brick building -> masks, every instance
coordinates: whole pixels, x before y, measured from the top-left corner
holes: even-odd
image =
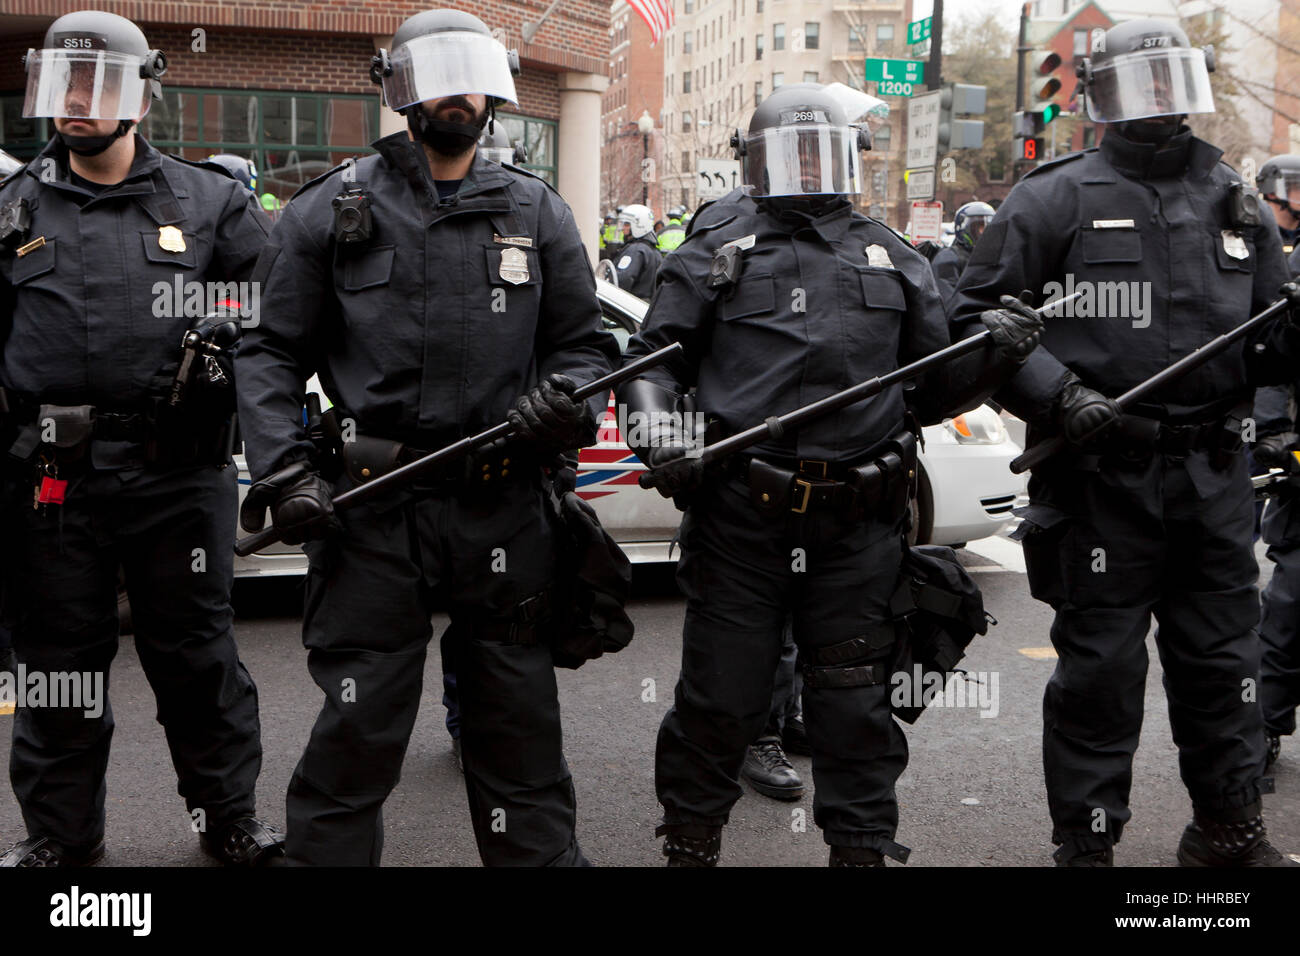
[[[610,84],[604,95],[601,123],[601,196],[602,210],[634,202],[648,205],[658,217],[663,217],[667,206],[659,170],[663,161],[663,83],[664,69],[663,42],[652,47],[649,27],[623,0],[615,0],[610,9],[610,49],[608,61]],[[637,124],[644,115],[654,124],[650,132],[643,134]]]
[[[307,0],[80,0],[0,0],[0,134],[5,149],[21,158],[35,155],[52,133],[48,121],[21,118],[25,79],[19,59],[28,48],[41,46],[45,30],[55,17],[81,8],[103,9],[132,19],[169,58],[162,103],[155,103],[140,129],[153,144],[191,159],[226,151],[253,158],[261,175],[260,187],[286,199],[302,183],[348,157],[369,153],[371,141],[405,126],[401,117],[381,105],[379,89],[368,80],[369,58],[378,47],[390,47],[392,33],[407,16],[437,5],[396,0],[354,0],[337,4]],[[597,244],[601,96],[608,84],[609,0],[565,0],[546,18],[546,0],[475,0],[455,5],[482,18],[508,48],[518,49],[524,74],[515,80],[521,103],[500,112],[510,136],[528,145],[528,167],[548,179],[569,202],[589,250]],[[530,42],[523,41],[525,25],[541,22]]]

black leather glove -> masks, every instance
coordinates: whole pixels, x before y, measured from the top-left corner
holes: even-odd
[[[651,470],[647,479],[648,487],[655,487],[663,498],[673,498],[680,494],[691,492],[699,487],[704,478],[704,462],[698,455],[688,456],[688,446],[681,444],[667,444],[649,450],[647,464]]]
[[[1280,298],[1286,298],[1289,303],[1287,318],[1292,328],[1300,329],[1300,283],[1293,281],[1288,281],[1281,286],[1278,294]]]
[[[1086,386],[1072,374],[1063,387],[1057,406],[1057,420],[1067,440],[1076,445],[1084,445],[1117,424],[1122,417],[1123,411],[1115,401]]]
[[[548,452],[563,451],[595,444],[598,428],[594,416],[587,402],[575,402],[571,396],[577,386],[570,377],[560,374],[551,374],[547,379],[516,400],[514,408],[506,415],[516,436]]]
[[[1293,431],[1261,437],[1251,448],[1252,457],[1258,465],[1268,468],[1280,468],[1290,470],[1297,464],[1291,452],[1300,442],[1300,437]]]
[[[1003,295],[1000,300],[1003,308],[998,310],[987,310],[980,315],[981,321],[991,333],[995,346],[1004,358],[1017,363],[1023,362],[1039,343],[1043,329],[1043,320],[1033,308],[1015,296]]]
[[[240,522],[245,531],[256,532],[263,528],[265,508],[270,507],[273,525],[280,533],[281,540],[288,544],[300,544],[308,540],[322,539],[339,530],[341,525],[334,511],[329,484],[305,462],[296,462],[250,486],[240,512]]]

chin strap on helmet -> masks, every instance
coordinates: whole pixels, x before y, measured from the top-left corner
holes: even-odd
[[[57,134],[63,145],[71,151],[81,156],[94,156],[103,153],[116,141],[129,133],[135,121],[124,119],[119,121],[117,129],[112,133],[107,135],[87,136],[76,136],[61,132]]]

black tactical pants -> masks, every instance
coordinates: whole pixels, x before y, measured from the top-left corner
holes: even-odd
[[[97,472],[69,485],[66,504],[34,511],[30,498],[17,504],[18,560],[14,568],[17,657],[28,671],[101,674],[106,695],[109,669],[118,647],[117,587],[119,566],[124,570],[139,660],[152,689],[178,778],[178,790],[190,811],[201,809],[209,830],[254,811],[254,787],[262,763],[256,687],[237,656],[230,605],[237,491],[236,468],[217,469],[209,466],[123,478],[112,472]],[[16,712],[10,766],[11,779],[30,836],[46,836],[70,846],[88,846],[103,838],[105,826],[105,775],[115,720],[105,698],[101,715],[88,717],[84,707],[20,707]]]
[[[450,496],[360,506],[341,514],[346,533],[308,546],[311,563],[307,587],[303,637],[311,675],[326,697],[289,787],[287,852],[290,862],[318,865],[379,865],[383,843],[382,804],[397,783],[419,704],[432,613],[441,605],[449,609],[461,716],[462,759],[470,812],[481,859],[487,865],[585,865],[575,834],[576,801],[563,751],[554,666],[545,635],[525,626],[521,602],[550,588],[554,573],[554,546],[542,492],[538,486],[512,486],[480,504]]]
[[[1267,555],[1275,564],[1273,576],[1263,593],[1260,632],[1262,647],[1260,691],[1259,697],[1266,729],[1272,735],[1290,735],[1296,731],[1296,709],[1300,704],[1300,504],[1291,493],[1270,502],[1263,518],[1263,540],[1269,545]]]
[[[1036,473],[1031,481],[1024,547],[1031,592],[1057,610],[1051,635],[1059,660],[1045,691],[1043,755],[1054,842],[1069,844],[1067,852],[1101,849],[1118,841],[1127,820],[1133,761],[1141,727],[1148,660],[1145,641],[1153,614],[1174,741],[1178,748],[1181,777],[1195,805],[1213,819],[1258,802],[1265,749],[1255,690],[1259,676],[1257,569],[1252,550],[1253,501],[1244,456],[1235,455],[1226,470],[1213,471],[1203,450],[1184,461],[1157,454],[1145,463],[1122,466],[1104,462],[1098,472],[1054,468],[1048,482]]]
[[[682,528],[682,554],[676,578],[687,600],[681,672],[673,705],[661,724],[656,752],[656,786],[667,824],[723,825],[742,791],[737,781],[747,746],[762,732],[772,707],[773,684],[787,619],[792,614],[794,635],[802,661],[811,661],[815,649],[849,640],[887,620],[901,560],[900,534],[880,523],[849,523],[830,511],[762,516],[750,503],[746,485],[734,480],[707,485],[688,511]],[[827,688],[804,683],[803,706],[815,784],[814,818],[829,844],[892,851],[898,815],[894,784],[908,762],[906,740],[890,713],[888,677],[875,685]],[[885,664],[893,647],[885,647],[874,663]]]

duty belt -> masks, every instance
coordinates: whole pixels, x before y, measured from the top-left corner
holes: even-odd
[[[845,481],[850,467],[843,463],[823,460],[770,458],[738,454],[729,459],[729,471],[735,477],[748,484],[764,480],[756,476],[757,471],[776,483],[789,483],[790,511],[802,515],[810,510],[840,509],[852,507],[858,492]],[[779,504],[776,490],[756,489],[759,503]]]

